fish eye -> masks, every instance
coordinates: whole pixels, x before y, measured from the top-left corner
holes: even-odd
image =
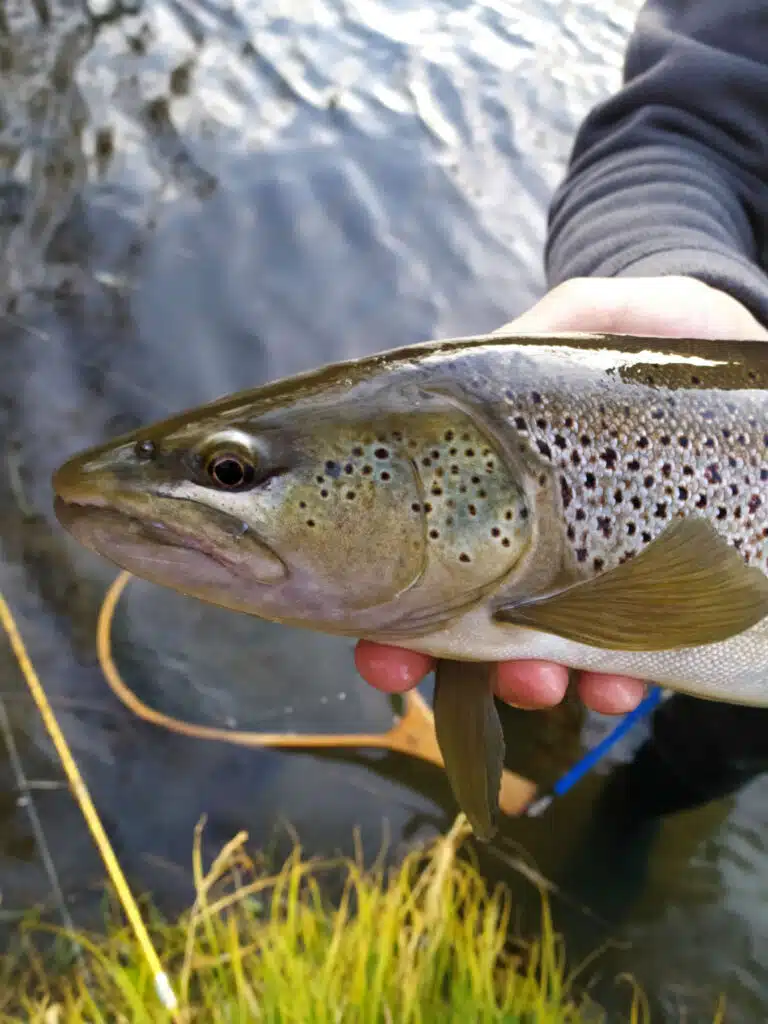
[[[235,451],[221,451],[210,456],[205,467],[208,477],[219,489],[234,491],[244,489],[252,483],[255,477],[255,466],[246,456]]]
[[[136,442],[135,447],[135,453],[136,457],[142,460],[149,460],[153,458],[156,453],[156,447],[154,442],[149,439],[144,439]]]

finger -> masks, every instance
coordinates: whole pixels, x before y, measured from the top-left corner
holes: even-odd
[[[630,677],[586,672],[581,674],[578,684],[579,694],[584,704],[596,712],[612,715],[624,714],[635,709],[645,695],[645,684],[641,681]]]
[[[434,667],[434,660],[426,655],[400,648],[361,640],[355,647],[355,664],[360,675],[372,686],[387,693],[401,693],[415,687]]]
[[[600,332],[672,337],[677,336],[731,339],[768,339],[768,332],[741,303],[730,296],[695,279],[682,276],[669,276],[654,278],[583,278],[569,280],[551,290],[537,304],[497,332],[510,334],[569,331]]]
[[[500,699],[514,706],[527,709],[551,708],[562,701],[568,685],[568,669],[564,666],[550,662],[533,660],[522,660],[499,663],[496,670],[496,692]]]

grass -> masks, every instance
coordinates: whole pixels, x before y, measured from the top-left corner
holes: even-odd
[[[249,858],[244,851],[245,834],[233,839],[204,874],[197,829],[193,858],[197,896],[191,909],[174,923],[148,911],[149,930],[179,999],[178,1021],[212,1024],[257,1021],[266,1024],[459,1024],[493,1022],[512,1024],[591,1024],[608,1019],[577,987],[580,972],[568,970],[561,939],[554,932],[546,896],[542,893],[541,935],[533,944],[509,942],[511,903],[503,887],[490,891],[471,860],[459,854],[468,831],[461,817],[449,834],[410,854],[396,868],[363,867],[361,857],[331,861],[305,860],[298,846],[277,874]],[[3,958],[0,968],[0,1022],[34,1024],[157,1024],[175,1019],[159,1005],[151,977],[132,934],[114,911],[103,934],[78,934],[83,963],[53,970],[49,959],[36,951],[35,936],[54,929],[31,920],[23,926],[19,954]],[[641,992],[629,984],[625,1020],[637,1024],[650,1019]],[[331,904],[323,894],[323,882],[331,875],[341,879],[341,897]]]

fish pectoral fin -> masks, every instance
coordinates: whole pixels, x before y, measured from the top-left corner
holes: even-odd
[[[437,738],[453,793],[478,839],[488,842],[496,834],[499,809],[499,796],[504,765],[505,744],[501,724],[493,697],[493,666],[489,663],[463,662],[439,658],[435,671],[434,716]]]
[[[632,559],[590,580],[577,583],[551,595],[531,601],[497,608],[494,614],[496,621],[530,627],[597,648],[628,651],[655,651],[677,649],[723,641],[751,627],[768,615],[768,578],[758,568],[748,566],[736,550],[705,520],[698,517],[678,520]]]

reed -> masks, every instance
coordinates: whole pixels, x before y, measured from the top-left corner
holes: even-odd
[[[211,1024],[255,1021],[267,1024],[458,1024],[492,1022],[510,1024],[594,1024],[608,1019],[578,984],[588,980],[568,968],[562,939],[554,930],[546,895],[542,891],[540,937],[524,943],[510,938],[511,896],[502,886],[491,890],[464,849],[468,828],[461,816],[451,831],[425,847],[412,851],[396,867],[364,867],[361,856],[335,860],[306,859],[299,845],[276,873],[245,853],[245,834],[237,836],[204,871],[198,828],[193,855],[196,895],[193,906],[174,922],[148,910],[149,930],[179,999],[178,1020]],[[30,920],[22,924],[21,954],[4,957],[0,971],[0,1021],[34,1024],[158,1024],[175,1019],[158,1004],[151,974],[133,935],[114,906],[100,934],[69,934]],[[53,969],[49,958],[34,951],[41,931],[57,931],[59,942],[77,941],[83,962]],[[626,1022],[637,1024],[650,1020],[641,990],[624,979],[616,979],[627,988]],[[331,875],[340,887],[333,902],[326,895]]]

